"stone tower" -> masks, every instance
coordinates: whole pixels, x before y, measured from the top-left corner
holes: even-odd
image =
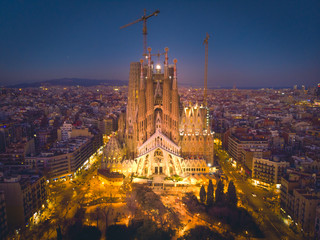
[[[131,63],[130,68],[128,95],[128,101],[126,117],[126,143],[129,157],[133,158],[137,156],[137,149],[151,137],[156,131],[156,121],[161,122],[159,131],[176,144],[179,142],[179,99],[177,83],[177,79],[176,60],[174,60],[174,65],[169,65],[168,60],[168,48],[165,48],[165,59],[163,67],[159,64],[155,66],[152,60],[151,48],[148,48],[148,54],[146,58],[146,63],[142,60],[138,62]]]
[[[140,67],[141,63],[137,62],[132,62],[130,65],[129,81],[128,92],[128,100],[126,118],[126,144],[129,156],[130,157],[134,157],[134,155],[133,154],[137,146],[136,140],[137,138],[137,130],[136,132],[137,125],[138,100],[139,94],[139,87]]]

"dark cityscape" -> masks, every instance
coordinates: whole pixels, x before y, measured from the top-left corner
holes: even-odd
[[[23,240],[27,239],[68,240],[214,240],[277,239],[281,240],[320,239],[320,1],[280,1],[216,1],[73,1],[4,1],[0,4],[0,240]]]

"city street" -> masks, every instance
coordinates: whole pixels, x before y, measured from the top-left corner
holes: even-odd
[[[279,213],[279,208],[277,204],[273,205],[274,207],[269,203],[268,203],[267,199],[270,199],[275,196],[267,190],[258,187],[254,187],[249,180],[245,180],[243,176],[239,172],[236,168],[233,167],[229,161],[227,161],[228,157],[227,153],[223,150],[216,150],[219,160],[222,169],[228,178],[228,180],[233,180],[237,190],[240,197],[241,204],[249,211],[256,220],[261,229],[264,233],[267,239],[301,239],[301,236],[294,233],[281,219]]]
[[[115,221],[120,221],[125,216],[124,212],[123,203],[117,203],[112,205],[110,202],[119,201],[123,197],[119,192],[120,187],[107,182],[101,182],[97,176],[97,169],[99,168],[102,155],[98,156],[95,156],[94,163],[87,169],[82,169],[80,173],[72,180],[52,182],[48,185],[48,202],[47,206],[43,211],[37,223],[32,225],[21,233],[21,239],[31,239],[33,235],[37,239],[43,238],[44,239],[56,239],[56,229],[60,226],[62,231],[66,231],[66,226],[73,221],[75,215],[79,209],[85,209],[86,224],[95,225],[99,222],[96,217],[92,221],[92,216],[99,214],[101,219],[99,226],[105,229],[106,218],[105,214],[108,213],[109,224]],[[95,211],[99,206],[99,212]],[[113,208],[120,209],[120,211],[115,210]]]
[[[49,188],[49,197],[48,208],[44,210],[42,217],[37,225],[33,225],[27,233],[20,239],[28,239],[28,236],[43,236],[47,239],[52,239],[56,237],[56,229],[60,226],[63,231],[67,231],[65,227],[71,222],[79,209],[85,209],[85,224],[100,227],[104,236],[104,231],[107,225],[113,224],[115,222],[126,224],[129,222],[129,213],[124,203],[119,202],[125,196],[119,191],[120,187],[106,181],[98,180],[97,171],[101,157],[100,155],[91,167],[81,172],[75,179],[61,182],[50,183]],[[261,188],[255,187],[238,172],[228,160],[228,156],[226,152],[222,150],[216,150],[218,156],[220,160],[221,167],[227,178],[227,181],[233,180],[235,184],[240,199],[239,204],[248,210],[257,222],[267,239],[301,239],[301,236],[295,235],[285,224],[277,213],[278,209],[272,202],[276,202],[273,193]],[[197,225],[204,225],[219,232],[223,233],[224,229],[220,229],[218,225],[203,218],[198,214],[190,214],[182,202],[182,198],[186,192],[193,191],[197,196],[199,191],[199,186],[192,186],[170,191],[160,191],[162,201],[164,205],[173,211],[178,212],[182,225],[179,232],[180,236],[189,229],[193,228]],[[116,203],[110,203],[110,201],[119,201]]]

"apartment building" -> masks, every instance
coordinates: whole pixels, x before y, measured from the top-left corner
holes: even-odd
[[[241,161],[241,156],[243,148],[244,149],[267,149],[268,147],[268,141],[264,140],[256,140],[255,138],[243,137],[239,137],[234,135],[230,135],[228,141],[228,151],[231,157],[237,161]]]
[[[54,180],[56,179],[72,177],[101,146],[103,145],[102,136],[101,134],[97,134],[92,137],[81,136],[64,141],[58,143],[48,151],[44,152],[39,155],[34,157],[30,157],[26,158],[26,162],[30,165],[44,171],[48,179]]]
[[[2,191],[0,191],[0,239],[5,239],[6,236],[8,232],[7,219],[6,209],[5,200],[4,192]]]
[[[314,190],[314,189],[305,188],[303,189],[294,189],[293,193],[294,197],[294,211],[293,218],[298,224],[301,228],[303,232],[312,237],[315,233],[315,229],[316,209],[317,207],[320,203],[320,192]]]
[[[319,232],[320,214],[320,210],[317,209],[320,203],[320,193],[318,187],[320,181],[320,177],[315,174],[307,173],[289,169],[289,173],[281,178],[281,183],[280,206],[282,211],[291,218],[294,223],[296,223],[300,230],[309,236],[316,236]]]
[[[42,208],[45,206],[47,197],[45,177],[31,173],[27,173],[19,174],[10,173],[2,177],[0,181],[0,191],[4,192],[7,217],[8,230],[12,230],[18,228],[25,225],[30,221],[34,221]]]
[[[253,158],[253,162],[252,175],[253,180],[259,181],[260,185],[271,186],[276,184],[280,184],[281,180],[281,175],[282,177],[285,172],[286,168],[289,167],[289,162],[280,161],[276,161],[267,159],[259,158]]]

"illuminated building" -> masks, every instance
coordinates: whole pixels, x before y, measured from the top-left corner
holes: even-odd
[[[228,137],[228,151],[231,156],[232,157],[237,161],[241,161],[241,156],[243,149],[267,149],[268,147],[268,141],[263,138],[264,137],[259,138],[255,136],[251,136],[246,134],[237,134],[239,135],[234,134]]]
[[[26,224],[30,221],[36,221],[42,207],[46,202],[47,195],[46,188],[45,178],[30,172],[31,173],[25,174],[11,174],[3,177],[0,181],[0,190],[4,191],[7,216],[7,221],[9,230],[12,230],[18,227],[20,227]]]
[[[241,153],[241,159],[244,164],[243,163],[243,167],[245,167],[245,169],[249,176],[252,176],[253,160],[255,158],[263,158],[265,159],[270,157],[271,156],[271,152],[270,150],[255,148],[251,149],[243,149]]]
[[[0,191],[0,239],[5,239],[6,236],[8,231],[7,220],[6,207],[5,203],[5,199],[4,192],[2,191]]]
[[[134,159],[134,161],[126,160],[132,163],[127,167],[132,169],[132,173],[137,175],[150,176],[156,174],[163,174],[167,176],[176,175],[182,175],[186,172],[194,172],[189,169],[196,169],[195,165],[199,166],[199,172],[208,172],[207,164],[211,165],[213,162],[213,133],[210,127],[208,111],[206,107],[196,105],[185,108],[181,111],[180,97],[178,93],[177,76],[177,59],[170,65],[168,59],[168,48],[165,49],[165,59],[163,69],[159,62],[154,66],[152,59],[151,48],[149,48],[146,58],[147,64],[143,60],[131,63],[130,68],[128,95],[128,100],[125,124],[119,124],[119,128],[120,136],[124,135],[124,142],[128,159]],[[120,169],[119,172],[125,172],[127,169]],[[199,164],[194,164],[194,160],[198,160]],[[124,165],[120,163],[113,163],[118,165]]]
[[[71,139],[72,128],[72,124],[70,123],[64,122],[63,126],[59,127],[61,128],[59,129],[57,135],[58,133],[58,140],[61,141],[61,140],[65,141],[69,139],[70,137]]]
[[[262,185],[264,185],[268,186],[273,185],[280,184],[281,180],[281,178],[285,172],[286,168],[290,167],[289,166],[289,162],[279,161],[275,161],[267,159],[259,158],[255,158],[254,156],[253,160],[252,175],[253,180],[258,182]]]
[[[180,125],[179,129],[180,135],[180,145],[182,149],[182,154],[184,158],[197,158],[201,157],[206,159],[207,164],[213,165],[213,133],[209,127],[210,123],[208,109],[202,106],[198,106],[198,104],[194,105],[196,106],[184,107],[180,119]]]
[[[84,127],[73,127],[72,124],[65,122],[64,123],[57,131],[58,139],[58,141],[68,141],[68,139],[77,138],[75,137],[83,136],[88,137],[92,137],[93,135],[89,130],[88,128]]]
[[[71,138],[66,141],[57,142],[52,148],[36,156],[26,157],[26,163],[39,169],[43,170],[47,173],[47,177],[52,180],[67,178],[75,176],[77,172],[88,165],[89,159],[103,144],[102,135],[100,134],[95,134],[90,137],[84,136],[80,136],[73,138]]]
[[[316,210],[317,206],[319,206],[320,202],[320,196],[319,192],[317,192],[313,189],[306,188],[302,189],[295,189],[293,190],[294,202],[295,206],[294,207],[294,213],[293,218],[298,224],[305,233],[311,236],[313,236],[315,232],[315,228]]]
[[[289,170],[286,175],[281,178],[281,186],[280,203],[281,211],[286,214],[289,219],[290,219],[297,225],[298,229],[307,234],[311,237],[315,235],[314,239],[318,239],[317,237],[319,234],[319,224],[320,220],[319,215],[320,193],[318,189],[320,179],[319,175],[314,173],[310,173],[302,172],[294,170]]]
[[[315,239],[320,239],[320,206],[317,206],[316,211],[315,226]]]

